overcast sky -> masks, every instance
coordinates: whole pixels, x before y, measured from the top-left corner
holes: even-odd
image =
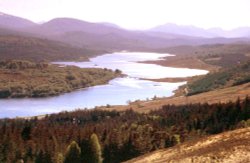
[[[27,18],[36,22],[47,21],[57,17],[71,17],[93,22],[109,22],[114,23],[126,28],[133,29],[146,29],[155,26],[167,23],[175,23],[181,25],[193,25],[204,28],[219,27],[226,29],[230,29],[242,26],[250,26],[250,0],[0,0],[0,11],[9,14]]]

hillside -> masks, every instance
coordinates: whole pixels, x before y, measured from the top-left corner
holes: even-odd
[[[0,119],[0,162],[44,162],[48,163],[57,162],[58,159],[63,160],[68,159],[68,150],[73,142],[77,148],[78,154],[74,153],[73,156],[77,156],[77,162],[94,162],[93,157],[98,149],[98,158],[105,163],[115,163],[125,161],[150,152],[160,149],[169,148],[186,142],[195,141],[201,138],[235,129],[249,126],[250,110],[250,99],[246,97],[242,100],[238,100],[234,102],[211,104],[192,104],[176,106],[177,105],[161,105],[161,109],[144,114],[136,112],[132,110],[122,111],[106,111],[98,109],[87,110],[78,110],[71,112],[62,112],[57,114],[47,115],[42,118],[33,117],[28,119],[17,118],[15,119]],[[95,139],[94,144],[92,138],[95,134]]]
[[[160,49],[155,50],[160,53],[166,53],[175,54],[175,57],[167,57],[163,60],[155,61],[148,61],[143,63],[157,64],[168,67],[186,68],[203,69],[209,70],[211,72],[217,71],[221,68],[225,68],[229,69],[240,64],[242,64],[250,59],[250,43],[234,43],[230,44],[213,44],[209,45],[191,46],[187,45],[183,46],[179,46]]]
[[[176,163],[180,163],[203,162],[222,162],[226,163],[230,162],[237,163],[246,163],[250,162],[250,127],[245,128],[227,132],[205,138],[195,141],[188,142],[174,147],[167,149],[156,151],[131,160],[125,163],[169,163],[167,162]]]
[[[188,82],[186,95],[190,96],[191,95],[209,91],[222,88],[238,85],[250,82],[250,60],[246,62],[242,63],[237,65],[230,68],[220,69],[219,71],[210,73],[204,76],[198,77]]]
[[[49,61],[72,60],[86,60],[92,55],[101,54],[105,51],[101,51],[84,48],[77,48],[60,42],[52,41],[45,39],[40,39],[32,37],[28,37],[18,36],[8,35],[10,36],[0,36],[0,56],[1,60],[12,59],[21,59],[35,61]]]

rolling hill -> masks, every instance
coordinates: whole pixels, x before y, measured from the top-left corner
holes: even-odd
[[[22,18],[5,14],[1,14],[0,18],[1,19],[6,21],[1,21],[0,28],[0,35],[9,35],[9,33],[13,33],[7,30],[14,30],[14,34],[31,37],[35,37],[62,42],[83,48],[95,49],[99,50],[118,51],[124,50],[133,51],[156,51],[159,49],[173,46],[188,45],[200,45],[204,44],[227,43],[242,41],[249,41],[249,39],[243,38],[223,38],[216,35],[211,35],[211,38],[207,38],[211,32],[206,32],[207,34],[203,36],[202,29],[194,27],[188,27],[188,30],[184,30],[187,27],[183,27],[183,32],[176,32],[174,24],[168,31],[148,30],[150,31],[138,31],[126,30],[112,24],[106,23],[93,23],[71,18],[56,18],[42,24],[37,24]]]

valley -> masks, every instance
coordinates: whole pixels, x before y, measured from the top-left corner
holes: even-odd
[[[73,110],[77,108],[94,108],[100,106],[123,105],[127,104],[130,101],[151,99],[155,96],[162,97],[167,97],[173,95],[173,91],[177,89],[181,85],[185,84],[185,81],[172,83],[164,82],[158,82],[142,79],[140,78],[156,78],[156,79],[164,77],[182,77],[208,73],[207,71],[195,69],[173,68],[160,66],[152,64],[147,64],[139,63],[136,61],[153,60],[158,60],[162,57],[171,56],[167,54],[147,53],[120,53],[107,54],[91,58],[87,61],[83,62],[51,62],[56,65],[50,65],[50,69],[33,69],[21,70],[19,71],[25,73],[17,76],[16,73],[12,73],[12,77],[17,79],[13,81],[9,80],[4,80],[8,74],[3,72],[2,77],[2,91],[4,92],[14,90],[14,95],[9,94],[10,97],[15,95],[21,97],[26,97],[21,93],[26,91],[26,96],[30,97],[36,97],[35,99],[25,98],[0,100],[0,105],[7,107],[0,110],[1,115],[0,117],[16,117],[37,116],[40,114],[49,114],[66,110]],[[111,69],[116,73],[115,74],[109,71],[105,74],[98,74],[98,69]],[[33,74],[34,78],[28,83],[23,83],[22,76],[29,80]],[[50,95],[59,95],[54,97],[40,98],[43,96],[48,96]],[[77,73],[79,71],[87,72],[85,74]],[[9,70],[9,75],[10,77],[13,70]],[[89,88],[76,90],[76,88],[82,88],[87,87]],[[124,75],[120,76],[120,69]],[[39,94],[35,96],[34,93],[39,92]],[[95,69],[97,74],[93,74]],[[93,73],[88,71],[90,68]],[[98,83],[103,85],[96,86]],[[39,82],[39,80],[44,80],[43,82]],[[27,90],[21,87],[27,87]],[[62,94],[62,93],[69,92],[71,93]],[[152,73],[156,71],[159,73]],[[68,76],[73,76],[69,78]]]
[[[111,23],[95,23],[73,18],[55,18],[42,23],[35,23],[30,20],[0,12],[0,163],[97,163],[144,162],[249,162],[250,91],[250,28],[244,27],[230,30],[214,29],[203,29],[198,27],[172,24],[167,24],[144,30],[128,30]]]

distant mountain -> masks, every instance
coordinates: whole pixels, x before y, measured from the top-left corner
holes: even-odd
[[[217,28],[205,29],[192,26],[184,26],[168,23],[167,24],[158,26],[151,29],[149,30],[152,31],[166,33],[170,33],[179,35],[183,35],[195,37],[200,37],[211,38],[220,37],[233,38],[246,37],[250,37],[250,27],[244,27],[238,28],[231,30],[224,30],[220,28]]]
[[[37,25],[35,23],[29,20],[14,16],[13,16],[0,12],[0,27],[4,28],[13,29],[20,29],[29,27]]]
[[[66,43],[79,48],[110,52],[123,50],[134,51],[156,51],[160,49],[173,46],[188,45],[214,44],[219,43],[230,43],[240,41],[249,41],[249,39],[241,38],[234,39],[222,38],[223,37],[217,38],[218,34],[212,34],[215,32],[207,31],[203,29],[190,26],[184,26],[180,27],[174,24],[170,24],[147,31],[132,31],[123,29],[113,24],[107,23],[93,23],[71,18],[57,18],[41,24],[37,24],[25,19],[3,14],[0,15],[2,20],[0,26],[0,35],[4,36],[9,35],[16,35],[24,37],[41,38],[43,39]]]
[[[207,30],[210,31],[212,33],[216,34],[218,36],[231,38],[248,37],[249,39],[250,35],[250,27],[239,27],[241,28],[237,28],[232,30],[224,30],[220,28],[212,28]]]
[[[210,38],[219,36],[215,34],[204,29],[192,26],[182,26],[170,23],[166,23],[168,24],[158,26],[151,29],[149,30],[151,31],[167,33],[171,33],[174,34],[190,36],[195,37],[206,37]]]
[[[195,45],[217,43],[230,43],[239,40],[220,38],[214,38],[210,39],[206,38],[183,35],[183,34],[170,33],[151,31],[135,31],[127,30],[107,24],[99,23],[92,23],[80,20],[69,18],[58,18],[50,21],[41,25],[28,28],[27,32],[31,32],[40,35],[42,34],[46,36],[46,38],[68,43],[74,46],[82,47],[86,47],[92,49],[106,50],[113,51],[125,50],[138,51],[147,51],[171,46],[186,45]],[[190,27],[190,31],[196,29]]]
[[[46,38],[63,42],[68,43],[75,46],[109,50],[113,51],[122,50],[145,50],[157,48],[162,48],[166,46],[187,42],[182,39],[191,39],[186,36],[178,36],[174,34],[164,34],[164,38],[161,34],[157,34],[157,32],[133,31],[126,30],[114,25],[112,25],[105,23],[92,23],[80,20],[69,18],[58,18],[37,26],[26,28],[25,32],[29,32]],[[183,40],[177,40],[173,41],[168,39],[177,39],[180,38]]]
[[[106,22],[102,22],[101,24],[111,27],[117,28],[121,28],[121,27],[115,24]]]
[[[55,35],[63,34],[69,32],[84,32],[88,33],[103,34],[117,31],[120,30],[116,28],[109,25],[107,25],[100,23],[92,23],[76,19],[68,18],[57,18],[42,24],[38,26],[34,26],[30,28],[28,28],[26,29],[33,33],[39,33],[43,32],[43,34],[52,35],[50,34]]]

